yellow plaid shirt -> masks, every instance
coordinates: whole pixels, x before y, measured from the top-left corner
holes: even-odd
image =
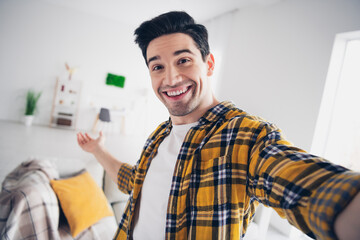
[[[283,138],[279,129],[274,125],[241,111],[229,102],[224,102],[211,109],[200,119],[198,124],[190,129],[186,136],[179,153],[172,181],[167,211],[165,239],[241,239],[253,217],[259,202],[276,210],[279,215],[286,218],[292,224],[313,238],[324,239],[336,239],[333,229],[334,218],[351,200],[360,189],[360,174],[330,163],[322,158],[310,154],[293,146]],[[118,187],[122,191],[131,195],[114,239],[130,239],[135,208],[147,170],[162,141],[171,131],[171,121],[167,121],[159,126],[150,136],[145,145],[141,157],[135,167],[124,163],[118,173]]]

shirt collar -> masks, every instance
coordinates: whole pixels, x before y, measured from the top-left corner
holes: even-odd
[[[220,103],[207,111],[199,120],[199,125],[203,125],[208,123],[211,122],[217,121],[220,117],[223,117],[226,112],[235,107],[233,103],[230,101],[224,101]]]

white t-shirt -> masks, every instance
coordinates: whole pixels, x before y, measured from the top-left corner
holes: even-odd
[[[166,216],[169,197],[173,174],[178,155],[182,144],[187,133],[191,127],[196,125],[197,122],[189,124],[181,125],[173,125],[171,132],[163,141],[158,148],[158,152],[154,159],[151,162],[143,184],[139,201],[138,212],[135,217],[134,221],[133,240],[145,240],[155,239],[153,240],[165,239],[165,234]]]

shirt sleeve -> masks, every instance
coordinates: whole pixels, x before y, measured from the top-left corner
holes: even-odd
[[[134,186],[135,172],[135,168],[137,167],[124,163],[123,163],[120,168],[117,175],[117,183],[119,190],[127,194],[130,194]]]
[[[336,239],[333,226],[336,217],[358,193],[360,188],[360,174],[349,170],[341,166],[333,164],[326,160],[317,156],[310,154],[294,146],[283,138],[279,129],[270,124],[264,124],[250,153],[249,174],[248,190],[250,195],[260,202],[275,209],[280,216],[287,218],[289,222],[312,238],[323,239]]]

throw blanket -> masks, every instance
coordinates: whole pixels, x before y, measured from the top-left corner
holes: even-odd
[[[60,239],[58,230],[59,220],[59,211],[58,202],[55,194],[49,184],[49,179],[58,178],[58,173],[52,163],[48,161],[43,161],[32,160],[23,163],[10,173],[5,179],[2,185],[2,190],[0,194],[0,239]]]

